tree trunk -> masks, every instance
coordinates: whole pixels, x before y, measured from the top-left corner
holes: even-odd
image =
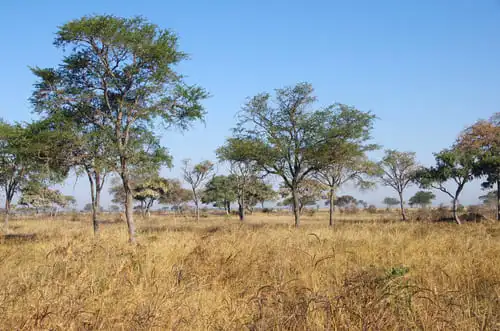
[[[88,169],[87,173],[90,185],[91,195],[92,216],[93,230],[95,236],[98,232],[98,224],[97,217],[96,200],[97,196],[96,191],[96,187],[92,174]]]
[[[128,173],[123,169],[121,176],[126,197],[125,202],[125,214],[128,228],[129,236],[129,242],[134,244],[136,240],[135,227],[133,216],[133,196],[130,184]]]
[[[243,204],[240,200],[238,203],[238,212],[240,221],[244,221],[245,215],[245,209]]]
[[[96,174],[96,184],[97,182],[95,193],[95,204],[93,208],[93,214],[92,216],[93,220],[93,224],[94,234],[97,235],[99,231],[99,221],[98,219],[100,211],[100,198],[101,194],[102,186],[103,185],[99,184],[100,180],[100,176]]]
[[[500,179],[498,180],[497,181],[497,221],[500,221]]]
[[[231,203],[229,200],[227,203],[227,210],[228,216],[231,212]]]
[[[197,223],[200,219],[200,213],[199,202],[197,198],[195,198],[195,207],[196,219]]]
[[[334,188],[332,188],[330,189],[329,198],[329,226],[333,226],[334,224],[333,215],[334,217],[334,202],[335,192]]]
[[[459,216],[458,218],[457,207],[457,203],[458,199],[454,197],[452,207],[453,217],[455,221],[458,225],[461,225],[461,222]]]
[[[11,203],[9,197],[6,197],[5,204],[5,212],[4,223],[5,229],[7,229],[9,225],[10,211],[10,207]]]
[[[403,221],[406,221],[407,219],[404,207],[403,193],[401,192],[399,192],[400,206],[402,218]]]
[[[299,227],[300,225],[300,203],[299,198],[296,191],[296,188],[292,188],[292,196],[293,200],[292,205],[294,216],[295,223],[295,227]]]

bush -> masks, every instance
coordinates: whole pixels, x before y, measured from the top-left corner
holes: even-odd
[[[369,205],[366,209],[367,212],[371,214],[376,214],[377,212],[377,208],[376,206],[372,204],[373,205]]]

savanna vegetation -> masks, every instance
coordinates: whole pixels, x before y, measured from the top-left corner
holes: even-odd
[[[500,328],[500,112],[458,131],[454,145],[436,153],[434,166],[423,167],[414,152],[386,149],[382,158],[374,160],[372,152],[383,149],[372,137],[377,115],[340,102],[320,107],[312,85],[303,81],[249,97],[238,112],[232,134],[216,150],[217,160],[183,161],[182,180],[162,177],[161,169],[172,166],[173,157],[160,139],[167,130],[186,130],[206,116],[204,100],[211,97],[204,87],[188,84],[177,68],[188,56],[181,50],[176,34],[139,17],[129,18],[95,15],[73,20],[59,27],[53,45],[67,50],[57,66],[49,68],[32,67],[34,87],[30,100],[38,120],[28,123],[0,122],[0,186],[5,194],[4,220],[0,242],[0,329],[66,329],[279,330],[374,330],[397,329],[484,330]],[[73,174],[88,182],[90,195],[82,212],[76,210],[77,201],[54,188]],[[380,184],[392,189],[396,197],[379,198],[385,209],[338,192],[348,184],[367,191]],[[479,206],[461,206],[461,193],[479,179],[486,191]],[[451,199],[450,206],[431,207],[438,191]],[[114,205],[103,209],[102,197],[107,183]],[[414,196],[407,198],[409,186],[421,188]]]

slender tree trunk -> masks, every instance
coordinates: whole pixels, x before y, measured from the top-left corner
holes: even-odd
[[[238,201],[238,212],[240,221],[244,221],[245,215],[245,209],[242,201]]]
[[[88,169],[87,173],[90,185],[91,195],[92,216],[93,230],[95,236],[98,232],[98,223],[97,219],[96,200],[97,196],[96,191],[96,187],[92,174]]]
[[[299,198],[296,191],[296,188],[292,188],[292,197],[293,201],[292,205],[294,216],[295,223],[295,227],[299,227],[300,225],[300,203]]]
[[[5,210],[4,223],[5,229],[8,229],[9,224],[10,212],[11,202],[9,197],[6,197],[5,204]]]
[[[197,197],[195,197],[195,207],[196,221],[198,222],[200,219],[200,213],[199,202]]]
[[[124,164],[122,161],[122,171],[121,175],[124,189],[126,197],[125,202],[125,214],[128,228],[129,236],[129,243],[135,243],[136,241],[135,225],[133,217],[133,196],[130,184],[129,176],[124,166]]]
[[[227,210],[228,216],[231,212],[231,202],[229,201],[227,201]]]
[[[453,217],[455,221],[458,225],[461,225],[461,222],[457,212],[457,205],[458,199],[456,198],[453,199],[452,207]]]
[[[334,188],[332,188],[330,189],[329,198],[329,226],[333,226],[334,224],[333,215],[334,217],[334,204],[335,192]]]
[[[500,221],[500,179],[498,180],[497,181],[497,221]]]
[[[96,174],[96,184],[97,182],[95,193],[95,204],[93,208],[93,224],[94,234],[97,235],[99,231],[99,221],[100,205],[100,201],[102,186],[100,183],[100,176]]]
[[[400,206],[402,218],[403,221],[405,221],[407,220],[406,213],[404,207],[403,193],[401,192],[399,192]]]

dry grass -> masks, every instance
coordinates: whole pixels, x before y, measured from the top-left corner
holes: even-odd
[[[500,330],[500,224],[492,223],[467,224],[460,227],[453,224],[383,222],[378,219],[359,222],[360,216],[343,216],[334,230],[326,227],[326,216],[321,213],[304,219],[302,229],[292,229],[290,216],[253,215],[246,224],[223,218],[205,218],[199,224],[187,219],[158,217],[139,223],[139,246],[127,245],[125,224],[105,224],[99,240],[92,239],[90,222],[26,220],[12,222],[13,233],[37,233],[35,238],[3,241],[0,246],[0,330],[37,329],[68,330],[102,329],[135,330],[147,329],[178,330],[392,330],[412,329],[437,330]]]

